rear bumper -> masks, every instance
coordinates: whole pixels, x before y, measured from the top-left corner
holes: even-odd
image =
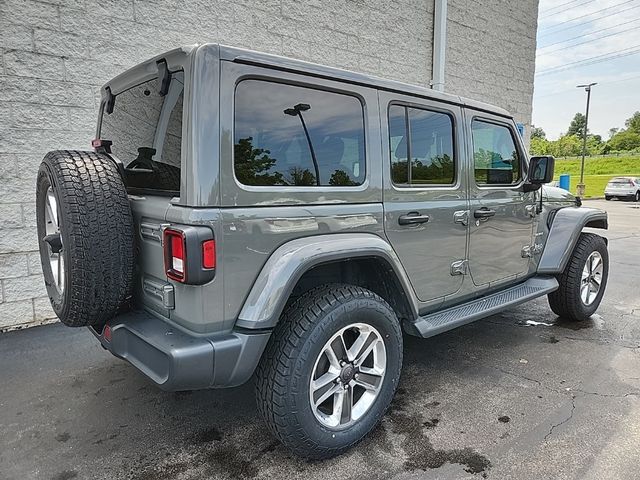
[[[270,332],[247,333],[241,332],[234,332],[212,336],[200,336],[188,333],[171,325],[167,322],[146,312],[127,312],[109,321],[110,339],[105,338],[105,329],[101,332],[90,329],[105,348],[117,357],[125,359],[152,380],[161,388],[169,391],[201,389],[215,387],[230,387],[242,384],[250,378],[257,365],[270,336]]]

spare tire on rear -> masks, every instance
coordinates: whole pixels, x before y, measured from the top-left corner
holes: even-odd
[[[130,296],[133,282],[134,256],[134,234],[133,219],[125,187],[115,162],[103,154],[81,151],[51,151],[44,157],[37,176],[36,209],[40,254],[46,288],[54,311],[63,323],[69,326],[100,326],[113,317]]]

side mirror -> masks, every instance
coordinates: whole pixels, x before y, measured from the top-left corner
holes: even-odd
[[[534,185],[540,185],[549,183],[553,180],[555,160],[553,156],[535,156],[530,159],[527,182]]]

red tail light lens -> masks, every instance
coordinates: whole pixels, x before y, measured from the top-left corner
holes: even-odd
[[[164,240],[165,266],[167,276],[174,280],[182,282],[186,281],[186,254],[185,237],[182,231],[167,228],[164,231]]]
[[[216,264],[215,240],[207,240],[202,243],[202,267],[205,269],[215,269]]]

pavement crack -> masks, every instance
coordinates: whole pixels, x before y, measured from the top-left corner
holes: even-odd
[[[640,397],[640,392],[630,392],[622,394],[605,393],[595,392],[588,391],[580,389],[572,389],[573,392],[577,392],[582,394],[595,396],[607,398],[619,398],[636,397]]]
[[[572,407],[569,416],[560,422],[552,425],[549,431],[545,436],[542,442],[546,442],[551,435],[552,435],[554,430],[559,427],[565,424],[571,420],[574,414],[576,407],[575,401],[575,397],[573,396],[571,397]]]
[[[507,370],[500,367],[494,366],[494,369],[508,375],[518,378],[520,378],[533,383],[549,391],[560,394],[566,394],[566,392],[558,389],[555,389],[545,384],[538,380],[519,373]]]

